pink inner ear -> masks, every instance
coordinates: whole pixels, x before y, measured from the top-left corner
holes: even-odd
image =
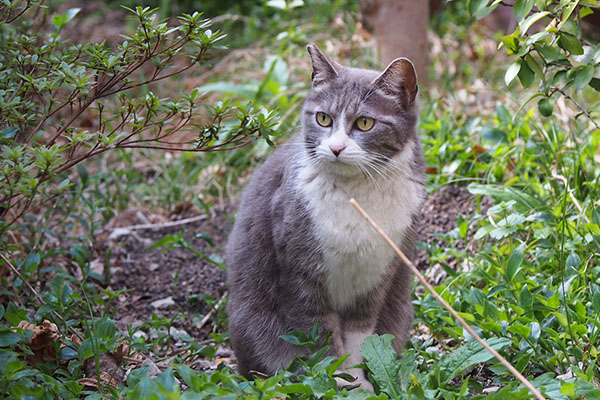
[[[376,81],[379,86],[387,92],[393,94],[397,94],[403,91],[408,98],[408,103],[412,103],[415,99],[418,90],[416,72],[412,63],[407,58],[400,58],[391,62],[381,76]]]

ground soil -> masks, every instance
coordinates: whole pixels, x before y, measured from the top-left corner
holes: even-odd
[[[155,229],[134,229],[119,236],[114,230],[105,232],[98,249],[102,258],[107,256],[106,250],[111,248],[110,260],[111,272],[110,289],[115,290],[126,290],[115,303],[115,319],[122,330],[129,325],[144,332],[143,323],[149,320],[153,313],[173,320],[173,328],[180,332],[185,332],[199,342],[210,341],[210,333],[214,328],[212,320],[203,318],[215,307],[202,300],[201,295],[208,295],[216,301],[225,298],[227,293],[225,271],[217,266],[203,260],[188,250],[177,248],[167,251],[163,248],[147,249],[154,243],[168,235],[174,235],[183,229],[183,235],[194,248],[208,255],[222,255],[228,233],[232,227],[231,216],[236,209],[232,205],[218,210],[213,209],[211,215],[202,220],[174,227],[161,227],[165,221],[157,224]],[[443,247],[444,243],[439,234],[446,234],[455,228],[457,215],[469,216],[478,211],[476,199],[464,187],[448,186],[430,194],[424,206],[422,220],[418,233],[421,241]],[[420,251],[415,261],[420,269],[431,273],[435,266],[430,266],[426,252]],[[221,348],[220,357],[235,365],[230,349]],[[116,226],[127,225],[128,218],[117,218]],[[212,239],[213,247],[204,239],[196,238],[199,234],[206,235]],[[436,271],[435,282],[443,279],[444,271]],[[210,363],[203,363],[200,368],[211,368]],[[447,260],[447,264],[456,267],[454,260]],[[190,216],[178,214],[173,220]]]

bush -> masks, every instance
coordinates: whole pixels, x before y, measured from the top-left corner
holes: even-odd
[[[210,29],[211,22],[198,13],[180,15],[178,26],[172,27],[155,16],[156,9],[142,8],[128,9],[138,26],[134,33],[113,49],[104,43],[69,43],[62,39],[62,30],[78,13],[79,9],[71,9],[62,14],[53,14],[51,31],[46,33],[43,16],[49,10],[34,2],[14,1],[2,6],[0,28],[0,62],[2,66],[0,77],[0,143],[2,180],[0,186],[0,235],[31,209],[54,199],[73,186],[68,171],[82,161],[113,149],[148,148],[177,151],[210,151],[238,147],[257,137],[267,138],[274,123],[273,114],[266,110],[254,110],[251,106],[235,107],[225,100],[207,106],[202,93],[195,89],[175,100],[160,98],[150,90],[153,84],[170,79],[202,63],[224,34]]]

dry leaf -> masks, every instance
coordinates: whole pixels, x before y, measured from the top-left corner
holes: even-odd
[[[60,336],[57,325],[47,320],[43,320],[41,327],[26,321],[21,321],[18,326],[19,328],[34,331],[28,343],[34,354],[27,357],[28,362],[31,364],[36,364],[56,360],[56,353],[54,344],[59,340]]]
[[[171,296],[158,300],[155,301],[150,304],[153,308],[159,309],[162,308],[166,308],[175,305],[175,302]]]

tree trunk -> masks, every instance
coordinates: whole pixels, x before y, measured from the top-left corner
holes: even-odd
[[[415,65],[420,81],[425,80],[429,69],[428,44],[427,37],[430,6],[428,0],[359,0],[361,16],[361,21],[366,30],[372,33],[376,38],[382,64],[386,65],[395,58],[402,57],[409,58]]]

